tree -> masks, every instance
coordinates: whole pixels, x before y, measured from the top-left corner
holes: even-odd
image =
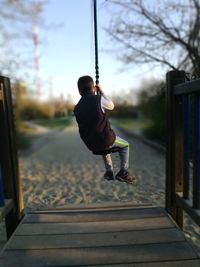
[[[162,142],[165,142],[166,135],[165,108],[165,83],[161,81],[157,80],[151,80],[149,81],[144,83],[141,89],[138,93],[138,107],[141,111],[144,116],[152,121],[152,125],[146,129],[144,130],[144,134],[149,138],[158,140]]]
[[[110,36],[119,44],[122,61],[126,63],[139,63],[143,64],[150,63],[158,63],[166,66],[171,69],[176,70],[183,69],[188,71],[192,71],[195,75],[200,75],[200,0],[153,0],[149,1],[145,0],[110,0],[106,2],[113,7],[115,12],[108,28],[106,29]]]
[[[42,17],[42,14],[46,1],[42,0],[35,1],[31,0],[23,1],[25,0],[2,0],[0,3],[0,64],[1,66],[0,73],[16,77],[17,70],[21,69],[25,66],[29,65],[27,60],[30,59],[30,54],[32,57],[32,49],[29,48],[32,47],[32,26],[36,23],[42,26],[44,25]],[[23,53],[21,52],[23,47]]]

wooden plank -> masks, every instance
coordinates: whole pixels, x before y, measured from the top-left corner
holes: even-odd
[[[174,219],[176,220],[176,214],[177,212],[176,207],[173,202],[176,187],[175,170],[175,135],[175,129],[176,125],[175,118],[175,103],[174,88],[177,84],[184,83],[185,81],[185,72],[183,71],[169,71],[167,74],[167,89],[166,93],[167,111],[167,128],[168,130],[167,135],[166,168],[166,194],[165,192],[166,200],[166,207],[167,211],[171,214]]]
[[[149,262],[141,263],[129,264],[115,264],[103,265],[101,264],[97,265],[93,265],[92,267],[199,267],[200,265],[200,260],[196,259],[195,260],[173,261],[157,262],[153,262],[147,263]],[[84,267],[91,267],[91,266],[87,265],[84,265]],[[56,266],[51,266],[54,267],[58,267]]]
[[[64,206],[54,208],[48,207],[50,208],[47,207],[34,210],[29,210],[28,212],[29,214],[36,213],[58,213],[75,212],[88,211],[92,211],[113,210],[113,209],[117,210],[121,210],[133,208],[135,209],[143,207],[142,208],[154,207],[150,203],[136,204],[133,202],[118,202],[120,203],[114,202],[104,202],[102,203],[91,203],[87,204],[83,203],[79,204],[71,204]]]
[[[177,192],[175,196],[177,205],[185,210],[189,216],[193,219],[196,224],[200,226],[200,209],[195,209],[193,208],[193,204],[191,200],[188,200],[183,198],[183,194],[178,192]]]
[[[1,207],[0,208],[0,220],[1,222],[14,207],[14,204],[13,199],[5,199],[5,206]]]
[[[185,81],[181,81],[184,83],[179,84],[175,86],[174,91],[175,95],[190,94],[195,93],[200,91],[200,79],[195,80],[191,81],[189,83],[185,83],[183,82]]]
[[[124,219],[124,220],[136,218],[142,218],[163,216],[167,214],[163,208],[157,208],[153,207],[155,208],[146,208],[130,209],[122,210],[100,211],[80,212],[74,213],[74,212],[61,213],[57,212],[59,213],[37,214],[31,214],[27,215],[24,221],[26,223],[36,223],[41,222],[39,223],[61,222],[79,222],[100,221],[116,220],[120,220]]]
[[[154,244],[123,246],[108,247],[88,248],[66,249],[25,250],[11,250],[5,251],[0,260],[0,266],[8,267],[21,266],[37,267],[62,266],[68,266],[97,265],[100,263],[106,265],[113,264],[140,263],[162,261],[178,260],[189,259],[196,259],[197,257],[194,251],[191,247],[187,242],[176,242],[174,243]]]
[[[86,233],[100,232],[119,231],[143,230],[146,229],[153,229],[160,228],[158,229],[166,228],[170,228],[175,227],[174,223],[167,217],[155,217],[153,218],[138,219],[130,220],[107,221],[95,222],[73,223],[47,223],[49,224],[40,223],[28,224],[24,223],[20,224],[15,233],[17,235],[25,235],[56,234],[79,233],[85,232]]]
[[[7,246],[6,250],[16,249],[20,250],[27,249],[45,249],[54,248],[59,249],[63,248],[100,247],[128,245],[130,245],[156,243],[183,241],[185,240],[183,233],[179,230],[175,228],[169,229],[159,229],[139,231],[118,232],[102,233],[91,233],[56,235],[45,235],[35,236],[37,235],[29,236],[14,236],[11,243]]]

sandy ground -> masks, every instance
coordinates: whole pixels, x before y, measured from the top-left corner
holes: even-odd
[[[26,208],[36,208],[50,206],[60,206],[69,204],[89,203],[113,201],[132,201],[136,203],[141,203],[148,202],[155,204],[164,205],[165,161],[161,154],[137,141],[129,141],[131,145],[130,160],[130,172],[138,176],[138,181],[136,185],[130,185],[116,181],[110,182],[103,179],[104,167],[101,156],[94,156],[84,145],[80,139],[75,125],[60,132],[49,132],[41,138],[35,143],[29,156],[24,156],[20,158],[20,167],[22,176],[24,179],[24,187]],[[115,172],[118,171],[119,162],[117,153],[113,155],[113,160]]]
[[[134,139],[128,139],[120,133],[116,133],[129,141],[131,147],[130,156],[130,172],[138,177],[137,184],[131,185],[117,181],[107,181],[103,178],[104,170],[104,166],[101,156],[94,156],[84,145],[79,137],[77,127],[73,125],[61,131],[46,131],[40,128],[43,134],[33,145],[29,151],[20,156],[20,170],[23,180],[25,204],[27,209],[40,209],[38,208],[65,206],[71,204],[113,202],[120,202],[131,201],[135,203],[150,203],[157,206],[164,206],[165,198],[165,159],[164,155],[150,147]],[[189,222],[186,217],[187,228],[186,229],[186,235],[200,248],[199,228]],[[116,152],[113,156],[114,169],[117,173],[119,164],[118,154]]]

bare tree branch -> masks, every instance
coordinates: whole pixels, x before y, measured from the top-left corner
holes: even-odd
[[[141,50],[136,48],[125,41],[114,35],[112,37],[116,40],[122,43],[128,49],[130,49],[138,54],[137,58],[138,56],[137,60],[134,56],[134,60],[139,63],[146,63],[147,61],[146,57],[147,59],[148,57],[149,62],[155,61],[167,65],[171,68],[175,70],[177,70],[177,68],[171,64],[163,57],[164,58],[159,57],[154,54],[149,53],[144,50]],[[133,59],[131,55],[127,55],[123,58],[123,62],[124,61],[127,63],[133,60]],[[110,35],[112,35],[112,32],[109,32]]]
[[[167,66],[174,69],[185,67],[188,71],[190,67],[196,74],[200,75],[200,4],[199,0],[176,0],[172,1],[168,0],[163,0],[160,4],[153,0],[151,3],[141,0],[110,0],[109,2],[114,8],[118,10],[118,15],[113,18],[107,31],[114,41],[120,45],[120,49],[123,49],[123,58],[128,62],[143,63],[156,62]]]

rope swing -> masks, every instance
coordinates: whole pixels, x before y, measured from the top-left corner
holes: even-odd
[[[98,51],[98,35],[97,18],[97,1],[95,0],[93,0],[93,5],[94,21],[94,35],[95,51],[95,75],[96,80],[95,82],[97,86],[99,83],[99,68]]]
[[[99,69],[98,52],[98,35],[97,18],[97,1],[95,0],[93,0],[93,4],[94,26],[94,35],[95,53],[95,75],[96,80],[95,82],[97,86],[99,83]],[[110,148],[100,151],[93,152],[93,154],[98,155],[106,155],[112,153],[119,152],[119,148],[117,147],[112,147],[114,148]]]

